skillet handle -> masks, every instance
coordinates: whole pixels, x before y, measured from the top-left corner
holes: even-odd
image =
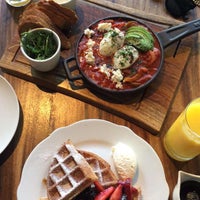
[[[200,19],[198,19],[176,26],[170,28],[157,33],[158,38],[159,38],[161,43],[163,47],[164,48],[179,40],[180,40],[194,33],[199,31],[200,29]]]
[[[75,57],[71,57],[64,60],[64,66],[69,80],[74,81],[80,79],[82,79],[82,76],[79,74],[75,75],[71,74],[74,72],[72,71],[78,70],[77,64],[74,65],[70,67],[69,64],[74,61],[76,61],[76,58]]]
[[[77,64],[76,59],[75,57],[71,57],[67,59],[64,59],[64,66],[69,82],[70,85],[73,90],[81,89],[85,88],[85,86],[82,80],[82,76],[79,71]],[[78,75],[77,73],[72,73],[76,71],[78,71]],[[70,63],[74,63],[72,64],[70,66]]]

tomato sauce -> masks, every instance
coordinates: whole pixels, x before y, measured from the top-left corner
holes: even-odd
[[[98,24],[103,23],[112,23],[112,28],[116,27],[125,33],[129,25],[130,21],[127,21],[122,18],[117,19],[109,19],[100,21],[88,28],[93,31],[94,31],[90,38],[85,34],[81,39],[78,48],[78,53],[79,65],[80,69],[86,76],[89,80],[98,85],[105,88],[116,90],[124,90],[128,89],[135,88],[143,84],[152,78],[152,76],[156,73],[161,62],[161,50],[157,39],[152,32],[152,36],[154,37],[154,49],[146,52],[139,52],[139,57],[135,63],[129,67],[125,69],[120,69],[123,76],[123,80],[121,80],[121,87],[117,87],[115,82],[113,80],[100,70],[100,66],[106,64],[107,68],[113,70],[113,56],[102,56],[99,52],[99,45],[104,36],[105,32],[98,31]],[[94,63],[87,63],[85,56],[85,53],[88,49],[87,43],[89,39],[93,40],[95,43],[92,47],[92,51],[94,58]],[[131,20],[131,25],[135,24],[135,26],[142,25],[137,22]]]

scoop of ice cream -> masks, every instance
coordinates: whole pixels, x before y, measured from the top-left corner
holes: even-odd
[[[133,150],[133,149],[126,145],[122,143],[119,143],[112,147],[112,155],[115,167],[120,180],[121,179],[123,180],[129,178],[131,178],[131,180],[134,176],[136,172],[137,164],[136,156],[134,151]]]

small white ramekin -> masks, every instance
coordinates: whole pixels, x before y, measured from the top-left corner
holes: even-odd
[[[69,8],[73,10],[75,10],[76,4],[76,0],[54,0],[55,2],[64,7]]]
[[[29,31],[31,32],[44,30],[48,32],[52,32],[54,36],[54,38],[57,43],[57,49],[55,53],[49,58],[42,60],[37,60],[32,58],[27,55],[23,48],[22,44],[20,44],[20,48],[22,53],[28,60],[31,66],[35,69],[39,71],[46,72],[51,70],[55,68],[58,64],[60,59],[61,43],[59,36],[55,32],[50,29],[46,28],[36,28]]]
[[[17,7],[21,7],[25,6],[31,2],[31,0],[22,0],[18,1],[16,0],[6,0],[7,4],[11,5],[9,6]]]

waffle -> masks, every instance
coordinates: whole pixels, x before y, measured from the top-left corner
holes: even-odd
[[[79,153],[78,152],[70,141],[69,141],[63,145],[58,151],[56,155],[54,156],[52,164],[51,164],[47,178],[47,193],[49,200],[71,200],[85,189],[91,185],[96,179],[97,181],[97,177],[88,163],[84,157]]]
[[[116,185],[117,181],[117,179],[115,175],[112,171],[109,164],[103,159],[99,156],[93,153],[87,151],[79,150],[78,150],[81,155],[83,155],[83,156],[89,164],[98,178],[98,180],[104,188],[106,188],[112,185]]]

